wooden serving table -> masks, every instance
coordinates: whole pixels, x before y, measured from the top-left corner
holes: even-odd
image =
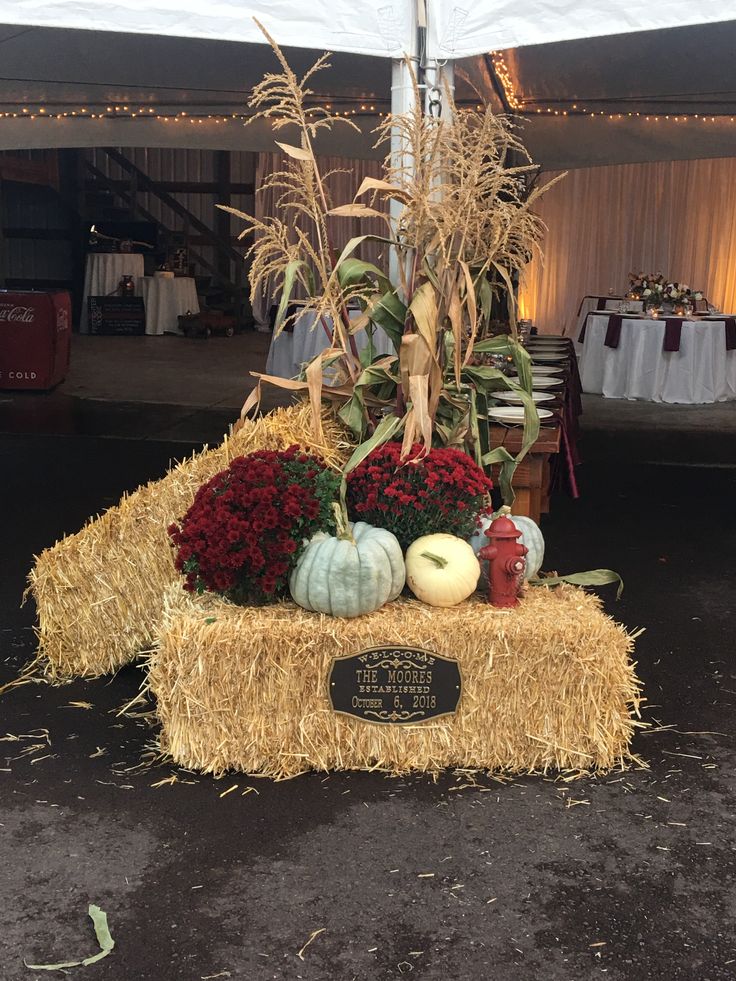
[[[541,426],[539,436],[515,471],[513,481],[515,493],[514,513],[532,518],[535,522],[539,522],[541,514],[549,512],[549,504],[551,477],[550,472],[550,458],[555,454],[559,453],[561,445],[561,425]],[[507,427],[493,424],[490,428],[492,447],[502,446],[515,456],[521,450],[523,431],[521,427]],[[498,467],[492,467],[494,479],[498,478]]]

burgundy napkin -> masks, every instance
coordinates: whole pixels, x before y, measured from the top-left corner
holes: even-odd
[[[725,319],[725,340],[726,350],[732,350],[736,349],[736,317],[729,317]]]
[[[665,324],[665,329],[663,345],[663,351],[668,352],[676,352],[680,350],[682,324],[682,320],[674,318],[667,318]]]
[[[609,322],[604,342],[605,346],[612,348],[618,348],[620,339],[622,320],[622,316],[618,314],[612,314],[609,319]]]

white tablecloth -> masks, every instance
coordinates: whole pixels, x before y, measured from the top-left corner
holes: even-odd
[[[663,352],[665,320],[623,319],[618,348],[608,348],[604,343],[610,317],[593,313],[588,317],[580,368],[583,392],[602,394],[609,398],[640,399],[659,402],[692,404],[717,402],[736,399],[736,350],[727,351],[725,345],[725,327],[723,321],[683,321],[679,351]]]
[[[299,374],[303,365],[309,362],[318,354],[329,346],[329,341],[321,323],[315,324],[315,315],[311,311],[304,314],[295,321],[293,332],[282,331],[278,336],[273,336],[269,350],[266,368],[266,373],[286,378],[292,378]],[[379,328],[374,331],[374,347],[377,354],[394,353],[393,344],[383,330]],[[359,351],[367,344],[367,335],[364,329],[354,334]]]
[[[140,294],[139,280],[144,276],[144,258],[141,254],[131,253],[91,253],[87,255],[80,327],[80,333],[88,333],[88,296],[108,296],[116,290],[123,275],[130,275],[136,285],[136,294]]]
[[[185,277],[167,278],[161,277],[146,277],[141,280],[142,293],[146,311],[146,334],[178,333],[178,317],[187,313],[198,313],[200,310],[194,278]]]
[[[598,310],[618,311],[624,298],[620,296],[597,296],[589,295],[582,298],[577,319],[572,336],[576,345],[576,349],[579,355],[583,346],[577,341],[589,313]],[[630,306],[631,312],[643,312],[643,300],[626,300]]]

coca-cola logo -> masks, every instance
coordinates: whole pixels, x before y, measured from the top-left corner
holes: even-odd
[[[0,322],[33,323],[35,318],[35,310],[33,307],[16,305],[11,303],[0,303]]]

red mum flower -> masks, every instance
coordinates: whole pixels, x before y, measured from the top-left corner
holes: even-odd
[[[175,567],[185,575],[184,588],[189,591],[213,590],[236,601],[255,602],[285,594],[289,576],[303,548],[303,543],[318,530],[332,528],[331,504],[337,497],[340,479],[318,459],[294,446],[283,452],[262,451],[234,459],[227,469],[216,475],[198,490],[191,506],[181,522],[171,524],[167,531],[176,550]]]
[[[408,457],[409,463],[401,463],[401,446],[397,443],[387,443],[377,449],[348,475],[348,506],[365,521],[376,524],[393,532],[405,548],[415,539],[425,534],[445,531],[468,539],[474,531],[476,515],[487,505],[493,483],[466,453],[450,448],[434,449],[422,456],[423,450],[419,443],[412,447]]]

